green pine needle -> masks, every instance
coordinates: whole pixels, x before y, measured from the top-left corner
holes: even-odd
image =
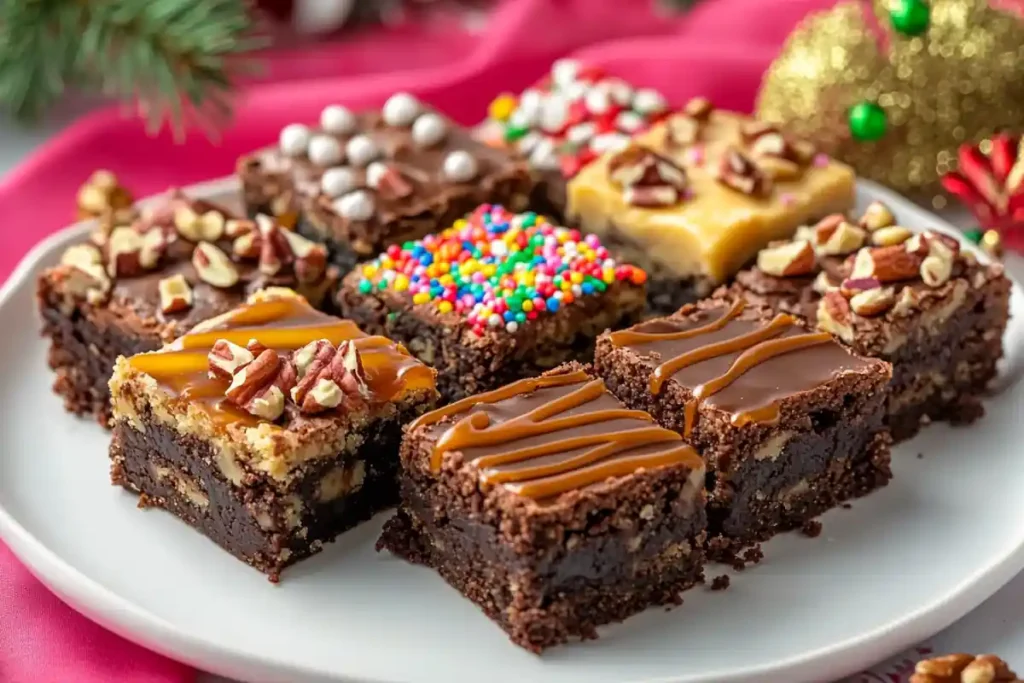
[[[0,102],[18,121],[34,122],[69,89],[99,92],[135,105],[155,127],[166,121],[179,128],[189,114],[220,119],[230,113],[230,94],[235,74],[252,66],[241,56],[262,46],[250,4],[242,0],[0,0]]]

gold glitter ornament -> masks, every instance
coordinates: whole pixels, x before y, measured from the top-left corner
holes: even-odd
[[[873,17],[868,5],[851,0],[807,17],[787,40],[782,52],[766,73],[758,98],[757,115],[817,144],[821,150],[852,165],[860,174],[908,194],[935,193],[941,175],[955,168],[957,146],[964,142],[981,140],[1001,128],[1020,129],[1024,123],[1024,22],[1018,16],[990,7],[985,0],[931,0],[928,29],[913,38],[896,32],[889,21],[890,0],[873,0]],[[874,141],[857,140],[851,132],[848,115],[852,107],[864,103],[879,105],[888,117],[884,136]]]

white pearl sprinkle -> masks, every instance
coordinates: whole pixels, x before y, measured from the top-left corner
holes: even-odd
[[[534,147],[529,156],[529,162],[534,168],[542,170],[556,170],[560,167],[555,145],[552,139],[546,137],[541,139]]]
[[[299,156],[305,154],[310,141],[311,135],[309,128],[301,124],[291,124],[282,129],[279,139],[279,144],[282,152],[289,156]]]
[[[596,154],[603,154],[607,152],[611,152],[620,151],[629,145],[630,137],[617,133],[605,133],[595,136],[590,142],[590,147]]]
[[[308,156],[311,162],[320,166],[331,166],[337,164],[342,161],[343,155],[343,151],[340,143],[336,138],[326,135],[316,135],[310,141],[308,147]]]
[[[357,135],[348,141],[346,147],[346,153],[349,161],[352,165],[360,167],[365,166],[378,157],[380,152],[376,144],[367,135]]]
[[[568,101],[573,102],[582,99],[590,90],[590,86],[586,83],[577,81],[569,84],[563,88],[560,92]]]
[[[528,127],[535,123],[539,115],[543,100],[543,96],[538,90],[532,89],[527,89],[521,94],[516,109],[511,118],[518,119],[512,122]]]
[[[558,133],[562,131],[566,124],[568,119],[568,107],[566,102],[563,98],[556,96],[552,96],[546,100],[541,110],[539,122],[541,129],[550,133]]]
[[[576,80],[581,68],[580,64],[576,60],[570,59],[559,59],[554,62],[552,66],[551,73],[552,79],[557,86],[563,87]]]
[[[631,111],[623,111],[618,114],[615,124],[618,130],[622,132],[631,134],[640,130],[645,124],[643,117],[638,113]]]
[[[517,148],[520,153],[528,155],[544,136],[535,131],[530,131],[517,141]]]
[[[507,332],[511,333],[515,333],[518,329],[518,325],[516,321],[510,321],[505,325]]]
[[[420,112],[421,106],[418,100],[409,93],[396,93],[389,98],[384,105],[382,112],[384,121],[387,125],[403,127],[411,125]]]
[[[367,186],[376,189],[379,187],[381,181],[388,171],[388,166],[382,162],[372,162],[367,166],[366,173],[366,182]]]
[[[491,314],[488,318],[488,327],[495,328],[500,327],[503,321],[501,316],[497,314]]]
[[[457,150],[448,154],[444,161],[443,166],[444,175],[450,180],[456,182],[468,182],[477,176],[478,170],[478,165],[476,159],[468,152],[461,150]]]
[[[357,190],[344,195],[336,200],[333,205],[337,213],[344,218],[355,221],[366,221],[373,217],[375,210],[375,206],[373,198],[369,193],[363,190]]]
[[[332,198],[338,197],[352,191],[356,188],[356,179],[354,171],[347,167],[336,167],[328,169],[324,172],[321,178],[321,188],[324,193]]]
[[[647,115],[659,113],[663,111],[667,108],[667,103],[664,97],[658,91],[651,89],[640,89],[635,92],[632,105],[635,110],[642,115]]]
[[[585,106],[590,113],[598,115],[606,113],[612,107],[612,99],[610,91],[605,88],[594,88],[586,93],[584,100]]]
[[[626,82],[620,79],[611,79],[605,83],[613,101],[620,106],[627,107],[631,104],[633,97],[633,88]]]
[[[357,120],[353,112],[346,107],[339,105],[329,105],[322,110],[320,118],[320,122],[321,128],[327,132],[338,135],[348,135],[354,132],[357,127]]]
[[[585,121],[573,126],[569,128],[566,134],[566,139],[573,144],[582,144],[587,142],[597,133],[597,127],[595,123],[589,121]]]
[[[437,114],[428,112],[421,115],[414,122],[412,128],[412,139],[415,145],[422,148],[426,148],[431,147],[441,142],[447,135],[447,125],[443,118]]]

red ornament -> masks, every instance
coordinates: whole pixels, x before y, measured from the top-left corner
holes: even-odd
[[[1006,246],[1024,252],[1024,150],[1019,136],[1002,133],[991,137],[991,151],[986,155],[978,146],[967,144],[960,147],[958,157],[958,170],[946,174],[942,179],[942,185],[947,191],[960,199],[971,211],[983,229],[993,229],[999,232]]]

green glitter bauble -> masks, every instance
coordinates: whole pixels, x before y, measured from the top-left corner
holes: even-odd
[[[883,108],[877,104],[870,102],[860,102],[852,107],[848,114],[848,122],[849,128],[854,138],[859,141],[875,141],[880,139],[885,135],[887,127],[887,117]]]
[[[897,0],[890,11],[890,20],[895,30],[906,36],[916,36],[925,32],[928,28],[930,20],[930,10],[928,4],[923,0]]]
[[[983,231],[980,229],[969,229],[964,231],[965,237],[971,242],[978,245],[981,241],[983,236]]]

